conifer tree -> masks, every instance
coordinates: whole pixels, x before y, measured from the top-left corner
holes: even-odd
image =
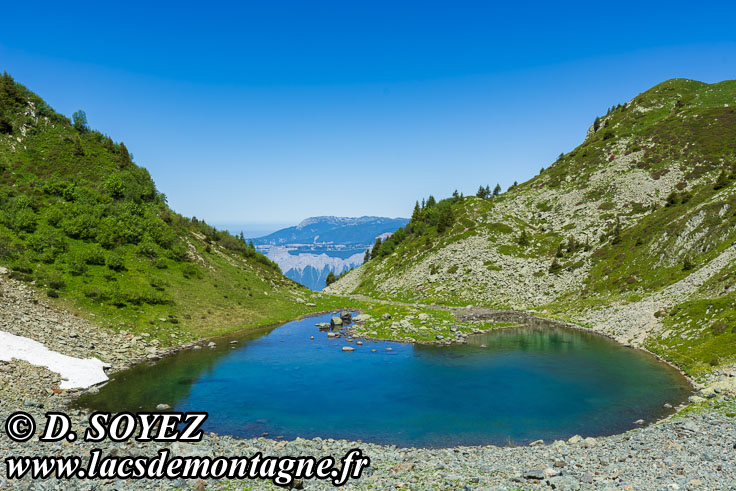
[[[411,220],[412,222],[416,222],[419,220],[421,211],[420,208],[419,203],[417,200],[412,214]]]
[[[497,196],[500,194],[501,190],[500,183],[499,185],[498,182],[493,191],[493,196]]]
[[[447,206],[440,214],[437,227],[438,233],[442,234],[445,230],[449,229],[452,225],[453,221],[453,217],[451,209]]]
[[[485,198],[485,188],[481,185],[478,190],[475,196],[482,199]]]
[[[436,201],[434,197],[431,195],[430,195],[427,200],[427,208],[431,208],[435,206],[436,205]]]
[[[378,256],[379,251],[381,246],[381,239],[382,238],[378,237],[371,251],[370,257],[373,259]]]
[[[328,286],[335,282],[337,279],[332,271],[330,271],[327,276],[325,282],[327,286]]]
[[[121,167],[125,166],[131,162],[130,155],[127,149],[127,148],[123,142],[121,142],[120,145],[120,163]]]
[[[363,259],[363,262],[366,263],[371,259],[371,249],[369,248],[367,248]]]

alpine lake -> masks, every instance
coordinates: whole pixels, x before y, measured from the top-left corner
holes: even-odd
[[[598,437],[623,432],[639,426],[634,421],[651,423],[675,411],[664,406],[684,403],[693,388],[677,370],[644,352],[628,348],[597,334],[565,328],[537,327],[501,328],[488,333],[468,336],[468,343],[445,346],[362,340],[363,344],[329,336],[315,324],[330,321],[330,313],[213,339],[215,348],[185,349],[153,363],[143,363],[115,375],[97,394],[86,393],[77,400],[78,406],[107,411],[152,411],[163,402],[177,411],[205,411],[210,413],[203,430],[243,438],[264,436],[288,440],[317,437],[397,445],[401,447],[447,447],[463,445],[522,445],[541,438],[547,442],[577,435]],[[351,346],[356,350],[344,353],[343,346]]]

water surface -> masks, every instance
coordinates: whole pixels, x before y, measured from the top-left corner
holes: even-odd
[[[287,439],[320,437],[428,447],[488,444],[521,444],[538,439],[566,439],[573,435],[598,436],[622,432],[635,427],[634,420],[653,421],[667,414],[664,403],[677,404],[686,400],[691,387],[678,372],[652,356],[591,333],[559,328],[510,328],[471,337],[467,345],[427,346],[384,342],[348,343],[344,338],[330,339],[314,323],[330,321],[326,315],[217,339],[217,349],[186,350],[149,365],[144,364],[118,374],[96,395],[82,397],[80,404],[113,412],[151,410],[165,402],[179,411],[208,411],[205,430],[242,437],[267,436]],[[357,350],[347,353],[340,349],[348,344]]]

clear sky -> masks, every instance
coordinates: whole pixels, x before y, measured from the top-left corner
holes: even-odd
[[[668,78],[682,77],[711,82],[736,78],[736,2],[511,2],[415,1],[267,1],[229,2],[7,2],[0,17],[0,70],[6,70],[65,115],[84,108],[91,126],[127,144],[137,163],[147,168],[176,211],[224,226],[266,230],[316,215],[365,216],[408,216],[415,200],[430,194],[446,198],[454,189],[473,194],[481,183],[506,186],[532,177],[560,153],[579,145],[595,116]]]

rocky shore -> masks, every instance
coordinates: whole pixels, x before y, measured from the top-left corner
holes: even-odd
[[[371,460],[371,465],[360,480],[347,483],[347,489],[553,489],[564,490],[587,489],[667,489],[736,489],[736,412],[731,392],[736,373],[730,368],[712,374],[702,385],[698,402],[700,409],[624,434],[601,438],[573,437],[569,441],[537,442],[525,447],[461,447],[438,449],[413,449],[326,439],[279,441],[262,438],[241,440],[209,433],[200,444],[172,444],[108,441],[98,444],[75,442],[41,443],[36,437],[25,443],[12,442],[0,426],[0,458],[16,455],[87,455],[92,448],[101,448],[103,454],[154,456],[159,449],[166,447],[175,455],[208,455],[249,456],[260,450],[265,455],[283,456],[313,455],[342,457],[350,448],[359,447]],[[152,362],[171,351],[144,337],[100,328],[68,312],[56,310],[25,285],[0,275],[0,330],[32,338],[59,352],[78,357],[95,356],[112,365],[108,373],[123,369],[144,359]],[[86,413],[68,406],[80,391],[60,390],[60,376],[22,361],[0,362],[0,422],[14,411],[24,410],[41,423],[46,411],[64,411],[72,415],[76,431],[86,427]],[[3,464],[0,468],[0,489],[119,489],[224,488],[274,489],[274,485],[264,481],[223,482],[219,481],[57,481],[7,481]],[[307,489],[326,489],[332,486],[328,482],[308,481],[298,484]]]

